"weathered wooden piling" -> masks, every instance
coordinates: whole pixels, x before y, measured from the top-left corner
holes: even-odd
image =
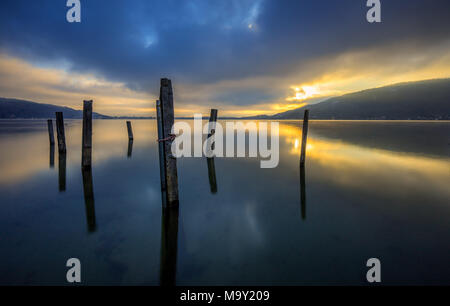
[[[216,109],[211,109],[210,119],[209,122],[210,122],[209,126],[208,139],[212,136],[215,135],[216,125],[218,113],[218,110]],[[215,141],[211,143],[213,144],[208,144],[208,150],[209,150],[213,151],[215,148]]]
[[[161,244],[160,267],[160,286],[167,286],[171,287],[176,285],[177,250],[178,244],[178,233],[179,213],[179,209],[176,205],[175,207],[163,207],[162,213],[161,230]]]
[[[207,146],[207,150],[208,150],[207,154],[208,178],[209,176],[210,189],[213,194],[217,193],[217,184],[215,168],[214,155],[213,150],[214,152],[215,146],[215,140],[210,143],[208,141]],[[210,141],[212,136],[215,135],[216,125],[218,113],[218,109],[211,109],[210,120],[208,135],[208,140]]]
[[[83,188],[85,204],[86,215],[87,225],[88,232],[91,233],[95,232],[97,227],[96,223],[95,208],[95,204],[93,187],[92,168],[86,167],[88,168],[82,168],[83,184]]]
[[[156,103],[157,124],[158,134],[158,145],[159,153],[160,171],[160,175],[161,187],[163,198],[163,206],[165,207],[167,203],[166,202],[167,195],[165,191],[166,191],[167,187],[166,182],[165,161],[164,146],[164,142],[160,140],[164,139],[163,125],[162,114],[161,104],[159,100]]]
[[[209,122],[211,123],[210,126],[208,137],[208,138],[215,134],[215,125],[217,121],[218,114],[218,110],[216,109],[211,109],[211,112]]]
[[[54,137],[53,122],[50,118],[47,122],[48,122],[48,127],[49,139],[50,145],[54,145],[55,144]]]
[[[83,120],[82,143],[82,168],[90,168],[92,164],[92,108],[93,100],[87,101],[86,99],[83,103]]]
[[[172,154],[171,149],[172,143],[176,136],[171,134],[172,129],[174,122],[174,109],[173,92],[171,80],[163,78],[165,79],[161,79],[160,98],[161,112],[162,127],[163,137],[158,140],[164,143],[164,151],[165,179],[167,198],[167,204],[169,207],[174,206],[178,206],[179,201],[178,190],[177,164],[177,160]]]
[[[56,112],[56,125],[58,144],[58,149],[59,153],[66,153],[66,146],[65,135],[64,124],[63,113],[61,112]]]
[[[129,140],[134,140],[133,132],[132,130],[132,126],[130,121],[125,122],[127,123],[127,128]]]
[[[308,133],[309,115],[309,110],[305,110],[304,117],[302,135],[302,145],[301,149],[300,166],[304,167],[306,158],[306,154],[307,140]]]

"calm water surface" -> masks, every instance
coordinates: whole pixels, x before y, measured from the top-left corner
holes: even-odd
[[[129,145],[125,121],[94,120],[92,173],[81,173],[81,121],[66,121],[67,156],[52,155],[48,142],[47,124],[44,120],[12,121],[0,120],[0,284],[31,284],[35,285],[66,284],[66,260],[73,257],[81,259],[83,285],[158,285],[162,282],[174,282],[178,285],[283,285],[366,284],[366,260],[375,256],[382,262],[382,280],[384,284],[450,284],[450,122],[379,122],[311,121],[305,173],[299,170],[301,122],[286,121],[280,122],[280,163],[276,169],[261,169],[259,159],[215,158],[214,163],[203,158],[185,158],[178,160],[180,211],[162,215],[156,128],[156,122],[151,120],[133,121],[135,141]]]

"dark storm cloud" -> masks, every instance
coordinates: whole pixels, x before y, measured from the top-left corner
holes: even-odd
[[[450,19],[450,0],[398,0],[382,1],[382,24],[369,24],[366,20],[366,0],[304,1],[256,0],[239,0],[159,1],[137,0],[133,1],[115,0],[106,1],[82,0],[82,24],[69,24],[66,20],[66,0],[44,0],[40,1],[18,0],[3,0],[0,4],[0,47],[2,51],[41,65],[50,64],[55,61],[64,61],[70,64],[70,69],[79,72],[93,72],[110,80],[123,82],[135,90],[153,91],[160,77],[167,76],[184,83],[208,83],[259,76],[273,76],[289,74],[301,68],[303,64],[320,56],[332,56],[351,50],[374,48],[387,44],[403,42],[413,42],[420,47],[435,44],[449,39]],[[271,98],[255,89],[253,99],[251,92],[237,102],[234,93],[218,97],[239,104],[245,103],[252,104],[260,98]]]

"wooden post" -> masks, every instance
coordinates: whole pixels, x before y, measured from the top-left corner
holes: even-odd
[[[216,109],[211,109],[210,119],[209,122],[214,124],[209,125],[211,126],[210,127],[208,138],[215,134],[215,123],[217,122],[218,110]]]
[[[129,140],[134,140],[132,129],[132,126],[130,121],[125,122],[127,123],[127,127]]]
[[[306,154],[307,140],[308,133],[309,115],[309,110],[305,110],[304,117],[302,135],[302,145],[301,149],[300,166],[304,167],[306,158]]]
[[[86,216],[88,232],[92,233],[96,231],[96,225],[95,206],[93,186],[92,168],[82,168],[83,184],[83,188],[85,204]]]
[[[212,136],[215,135],[216,124],[217,120],[218,110],[216,109],[211,109],[211,113],[209,122],[210,122],[209,128],[208,139]],[[210,144],[208,142],[208,150],[209,150],[213,151],[215,148],[215,141]]]
[[[171,133],[174,122],[174,109],[173,92],[171,80],[163,78],[165,79],[161,79],[160,97],[163,129],[163,138],[161,139],[164,143],[164,160],[165,164],[167,203],[168,207],[174,206],[178,206],[179,202],[178,189],[177,164],[176,158],[172,155],[171,148],[173,140]]]
[[[59,153],[66,153],[66,146],[65,135],[64,124],[63,113],[61,112],[56,112],[56,125],[57,133],[58,145],[58,149]]]
[[[92,100],[88,101],[83,101],[83,120],[82,143],[82,167],[86,168],[90,168],[92,163],[92,107],[93,101]]]
[[[48,121],[48,129],[50,145],[54,145],[55,144],[54,137],[53,122],[50,118]]]
[[[213,152],[215,148],[215,140],[211,143],[207,142],[207,151],[208,149],[207,158],[208,174],[210,185],[210,189],[213,194],[217,193],[217,185],[215,167],[214,157]],[[215,133],[218,111],[217,109],[211,109],[211,113],[209,122],[210,122],[209,126],[208,139],[209,140]]]
[[[159,156],[160,166],[160,173],[161,187],[163,198],[163,207],[165,207],[167,203],[166,200],[167,196],[165,192],[167,188],[166,183],[165,157],[164,150],[164,142],[160,141],[158,141]],[[162,110],[160,101],[158,100],[156,103],[157,124],[158,134],[158,140],[160,140],[164,138],[162,114]]]

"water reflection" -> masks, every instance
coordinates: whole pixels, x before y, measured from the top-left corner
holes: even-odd
[[[406,152],[394,152],[389,150],[367,147],[347,142],[343,140],[328,139],[323,134],[319,135],[315,133],[314,122],[310,124],[311,131],[306,149],[309,160],[315,169],[310,173],[315,179],[330,180],[336,184],[346,188],[350,187],[371,192],[375,189],[383,190],[383,193],[393,196],[397,195],[403,195],[402,189],[420,190],[427,194],[437,194],[450,196],[450,190],[447,185],[450,180],[450,159],[446,156],[431,156]],[[280,160],[288,160],[300,155],[299,136],[301,132],[301,127],[291,124],[282,124],[280,128],[280,136],[285,142],[280,141]],[[354,122],[355,130],[359,122]],[[405,123],[396,123],[400,125],[408,125]],[[344,140],[347,135],[341,135]],[[428,150],[423,145],[422,150]]]
[[[93,188],[93,184],[92,169],[89,167],[82,167],[83,187],[85,204],[86,216],[88,232],[91,233],[95,232],[97,228],[96,222],[95,209],[94,193]]]
[[[304,166],[300,166],[300,192],[301,212],[301,216],[304,221],[306,218],[306,191],[305,172],[305,168]]]
[[[168,207],[163,203],[161,222],[161,244],[160,267],[160,286],[175,286],[176,284],[177,256],[178,246],[178,232],[179,210],[178,206],[176,207]]]
[[[66,163],[67,157],[66,153],[62,152],[60,152],[58,158],[59,180],[59,191],[61,192],[65,192],[66,190]]]
[[[435,148],[448,138],[450,124],[418,123],[411,124],[418,135],[408,135],[410,123],[390,123],[389,137],[405,144],[394,151],[387,147],[379,129],[385,125],[374,123],[362,133],[368,137],[363,142],[347,133],[359,130],[360,122],[345,123],[351,128],[343,130],[334,122],[310,122],[307,169],[299,169],[301,123],[280,123],[280,165],[274,169],[261,169],[256,159],[221,159],[207,160],[209,186],[204,185],[206,171],[203,158],[180,159],[180,210],[161,210],[155,121],[138,121],[133,127],[138,138],[132,160],[124,160],[127,148],[123,135],[123,121],[94,120],[95,125],[93,161],[96,173],[95,203],[92,172],[80,172],[81,121],[69,121],[66,129],[68,156],[59,161],[60,181],[65,181],[67,167],[68,192],[57,195],[55,172],[49,170],[49,151],[46,121],[36,122],[25,132],[21,122],[14,135],[0,128],[0,231],[6,238],[0,240],[0,284],[65,284],[58,264],[71,256],[78,256],[90,266],[96,266],[95,271],[87,271],[87,285],[123,284],[200,285],[233,285],[360,284],[366,280],[361,271],[368,256],[381,256],[391,274],[387,284],[424,283],[428,281],[447,284],[450,267],[448,263],[449,245],[445,238],[449,236],[450,160],[447,155]],[[217,191],[215,164],[220,171],[221,192],[212,196],[207,190]],[[97,222],[102,223],[96,235],[87,235],[85,231],[94,232]],[[433,135],[446,133],[445,138],[435,139]],[[370,136],[377,135],[376,146]],[[416,142],[410,151],[407,144]],[[51,234],[52,240],[41,240]],[[221,205],[211,205],[211,199]],[[308,223],[305,218],[308,203]]]
[[[55,154],[55,145],[53,144],[51,144],[49,148],[49,165],[52,170],[54,167],[54,166],[55,160],[54,162]]]
[[[217,184],[216,175],[214,158],[207,158],[208,175],[209,179],[210,186],[210,190],[212,194],[216,194],[217,192]]]
[[[131,138],[128,143],[127,157],[130,159],[132,156],[133,145],[133,141]]]

